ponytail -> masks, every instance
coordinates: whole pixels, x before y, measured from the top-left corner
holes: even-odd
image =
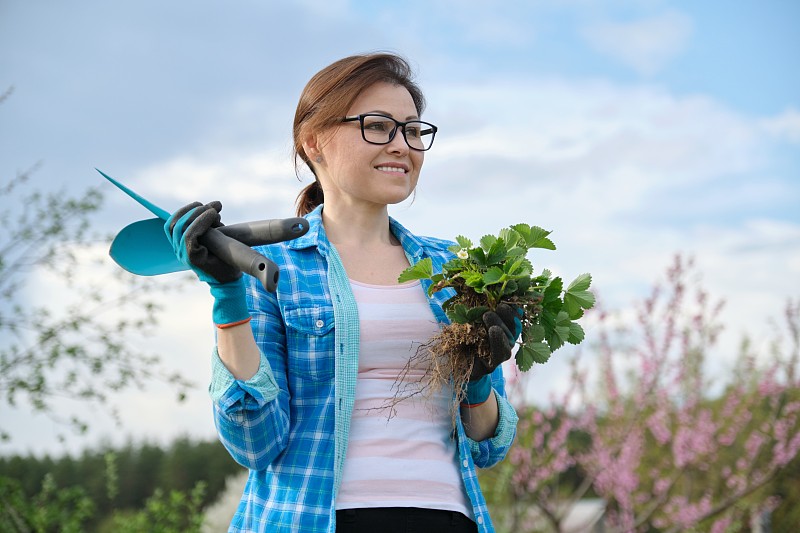
[[[318,180],[316,180],[301,190],[296,200],[297,210],[297,216],[303,216],[309,213],[324,202],[324,198],[323,191]]]

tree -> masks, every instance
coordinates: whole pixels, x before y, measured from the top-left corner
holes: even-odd
[[[56,531],[67,533],[78,533],[85,531],[85,527],[95,510],[94,504],[80,488],[62,489],[55,484],[51,475],[46,475],[43,481],[41,489],[33,498],[27,497],[19,483],[12,479],[0,477],[0,530],[11,533],[20,533]]]
[[[709,379],[706,359],[722,330],[718,320],[721,303],[712,303],[697,279],[692,278],[692,263],[678,257],[668,272],[666,285],[659,287],[636,309],[635,328],[614,322],[610,314],[600,314],[594,333],[596,347],[589,352],[597,359],[599,388],[591,389],[577,357],[572,367],[571,387],[546,408],[523,407],[517,441],[507,461],[483,481],[496,505],[508,508],[508,531],[566,531],[566,517],[580,499],[593,496],[604,502],[605,531],[685,531],[695,529],[718,532],[743,530],[746,522],[781,504],[770,485],[787,465],[796,460],[800,449],[800,384],[797,380],[799,305],[790,301],[787,306],[788,337],[774,343],[767,362],[753,353],[746,342],[729,381]],[[720,390],[714,397],[708,392]]]
[[[85,416],[70,416],[64,421],[55,414],[55,403],[63,404],[65,399],[89,402],[107,408],[115,415],[109,396],[130,387],[143,387],[156,380],[168,382],[177,389],[178,398],[182,399],[190,384],[176,372],[166,371],[158,356],[144,354],[131,347],[130,339],[148,334],[156,323],[159,309],[154,297],[156,289],[161,293],[168,289],[152,280],[134,276],[108,264],[99,264],[85,259],[102,243],[106,249],[110,238],[92,230],[92,217],[101,208],[103,197],[96,187],[72,197],[63,191],[49,191],[33,186],[31,179],[40,163],[7,180],[0,179],[0,199],[4,207],[0,213],[0,328],[0,406],[24,404],[84,432],[88,426]],[[43,274],[57,277],[66,292],[62,300],[31,301],[30,290]],[[99,275],[87,282],[84,272],[95,268]],[[10,439],[9,428],[0,427],[0,440]],[[10,88],[0,99],[1,104],[11,93]]]

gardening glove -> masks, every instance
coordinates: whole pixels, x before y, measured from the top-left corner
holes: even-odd
[[[475,357],[471,375],[466,387],[466,397],[463,403],[472,406],[484,403],[488,398],[492,389],[490,373],[511,357],[512,349],[522,330],[521,318],[523,313],[522,308],[504,303],[500,303],[494,311],[488,311],[484,313],[482,319],[487,330],[490,350],[490,360],[489,364],[480,357]]]
[[[207,282],[214,300],[212,315],[213,321],[219,327],[228,327],[246,322],[250,317],[245,300],[244,284],[241,271],[223,262],[200,243],[200,239],[209,229],[223,226],[220,220],[221,202],[215,201],[205,205],[195,201],[179,209],[165,223],[165,231],[178,259],[195,273],[201,281]]]

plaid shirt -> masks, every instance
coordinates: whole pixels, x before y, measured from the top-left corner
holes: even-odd
[[[222,443],[237,462],[251,470],[244,494],[230,526],[229,532],[276,532],[331,533],[335,531],[335,499],[340,484],[354,402],[359,352],[359,322],[356,303],[338,253],[326,238],[319,207],[307,216],[311,227],[306,235],[291,241],[256,248],[276,263],[281,271],[276,293],[267,293],[254,278],[248,277],[247,299],[256,341],[262,353],[259,371],[248,381],[235,380],[214,352],[211,391],[215,421]],[[475,467],[489,467],[503,459],[516,434],[517,415],[506,399],[502,369],[497,369],[491,378],[498,398],[500,420],[495,436],[479,443],[468,438],[458,416],[456,441],[462,477],[480,532],[494,531],[479,484]],[[414,236],[391,218],[391,230],[401,243],[411,264],[430,256],[436,272],[452,255],[446,241]],[[440,305],[454,293],[449,290],[436,292],[429,300],[439,322],[448,323]],[[430,283],[422,283],[426,291]]]

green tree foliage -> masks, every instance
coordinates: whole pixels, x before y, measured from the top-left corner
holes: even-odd
[[[90,188],[75,197],[58,190],[46,191],[32,183],[35,166],[0,184],[0,225],[5,229],[0,236],[0,406],[24,404],[80,431],[86,431],[87,422],[82,416],[56,415],[55,404],[63,405],[65,398],[106,408],[114,415],[112,395],[129,387],[141,388],[156,380],[172,383],[181,399],[190,384],[177,373],[167,371],[157,356],[140,353],[129,340],[148,333],[156,323],[159,308],[154,297],[156,285],[150,280],[133,276],[111,265],[108,260],[93,263],[87,259],[93,248],[106,247],[111,238],[92,231],[92,218],[101,207],[103,198],[98,189]],[[37,276],[43,275],[58,280],[64,290],[57,300],[32,301],[30,288],[37,286]],[[0,427],[0,438],[10,439],[9,428]],[[97,269],[98,276],[85,276],[87,269]]]
[[[194,442],[187,438],[180,438],[165,449],[152,444],[128,445],[120,449],[105,448],[95,451],[87,451],[77,458],[66,456],[56,459],[47,457],[17,456],[0,458],[0,531],[21,532],[55,531],[142,532],[197,531],[205,508],[216,500],[225,487],[226,479],[242,470],[218,441]],[[65,529],[57,529],[56,524],[63,524]]]
[[[27,495],[18,481],[0,476],[0,531],[11,533],[44,532],[58,531],[64,533],[81,533],[94,512],[95,508],[93,503],[80,488],[63,489],[58,487],[51,474],[47,474],[43,479],[40,490],[32,496]]]

